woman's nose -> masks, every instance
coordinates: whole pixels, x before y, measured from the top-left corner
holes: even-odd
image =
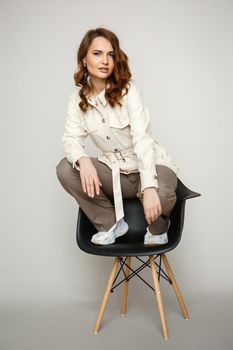
[[[108,64],[108,57],[109,56],[105,55],[103,57],[103,62],[104,64]]]

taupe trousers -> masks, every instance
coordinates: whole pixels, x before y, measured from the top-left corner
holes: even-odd
[[[91,157],[90,158],[97,171],[102,187],[100,187],[100,194],[91,198],[83,191],[79,172],[75,167],[74,169],[66,157],[60,161],[56,167],[57,176],[61,184],[66,191],[75,198],[80,207],[98,231],[107,231],[116,223],[113,201],[112,170],[105,164],[97,160],[97,158]],[[177,176],[169,167],[162,165],[156,165],[159,186],[158,195],[159,196],[162,208],[162,215],[151,224],[149,226],[149,230],[153,235],[164,233],[167,228],[170,214],[176,202],[176,195],[175,191],[177,186]],[[124,174],[120,173],[122,193],[123,198],[132,198],[137,197],[137,193],[140,192],[140,177],[139,173]],[[141,203],[142,201],[142,197],[140,197]]]

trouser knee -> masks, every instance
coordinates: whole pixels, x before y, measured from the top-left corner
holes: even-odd
[[[56,169],[56,173],[59,180],[62,185],[67,184],[71,179],[73,173],[73,169],[71,163],[66,159],[68,158],[64,158],[57,164]]]
[[[176,193],[173,191],[169,192],[160,194],[158,192],[160,200],[160,201],[162,208],[162,213],[166,215],[170,215],[171,212],[175,205],[177,198]]]

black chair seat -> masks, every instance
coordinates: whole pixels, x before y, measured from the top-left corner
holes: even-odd
[[[178,183],[176,192],[177,196],[177,200],[170,217],[171,223],[168,232],[168,243],[160,246],[152,246],[144,245],[144,236],[146,232],[147,223],[145,219],[142,204],[138,198],[130,199],[124,199],[124,211],[125,215],[124,220],[129,224],[129,231],[121,237],[117,238],[114,244],[108,245],[96,245],[91,242],[91,238],[97,231],[82,210],[79,208],[76,233],[76,238],[79,248],[84,251],[91,254],[105,256],[146,256],[164,253],[169,251],[175,248],[179,242],[181,237],[183,227],[185,208],[185,203],[186,199],[193,198],[201,195],[190,190],[178,179]]]

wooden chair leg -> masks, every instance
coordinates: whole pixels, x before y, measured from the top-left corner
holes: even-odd
[[[152,274],[153,281],[156,294],[156,298],[159,312],[160,319],[161,321],[162,331],[164,339],[168,339],[168,333],[167,328],[164,311],[161,293],[160,290],[160,289],[156,267],[153,256],[149,256],[150,263]]]
[[[166,269],[168,275],[172,282],[172,286],[176,295],[178,301],[181,309],[181,311],[185,319],[187,320],[190,318],[189,315],[188,311],[185,304],[181,293],[175,278],[170,266],[170,265],[165,254],[162,254],[162,259]]]
[[[121,315],[124,316],[125,316],[126,310],[126,306],[128,291],[128,287],[129,281],[125,281],[123,287],[122,301],[121,306]],[[126,279],[129,275],[129,271],[130,271],[129,267],[131,267],[131,258],[129,255],[126,260],[126,264],[129,266],[126,266],[125,271],[125,273]]]
[[[120,257],[116,257],[113,264],[112,270],[110,274],[106,289],[102,302],[99,312],[94,328],[94,333],[97,334],[99,330],[101,321],[105,310],[108,299],[113,283],[114,279],[116,275],[120,259]]]

